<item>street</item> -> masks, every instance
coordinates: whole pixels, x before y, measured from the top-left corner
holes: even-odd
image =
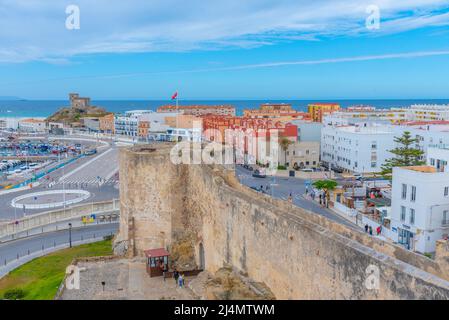
[[[304,198],[303,195],[305,192],[305,180],[292,177],[274,177],[258,178],[252,177],[252,172],[236,164],[235,169],[236,175],[241,183],[249,187],[262,188],[271,196],[285,200],[287,200],[291,192],[293,203],[297,206],[326,217],[332,220],[355,229],[355,225],[343,218],[333,213],[329,210],[310,200]],[[270,188],[266,191],[267,184]]]
[[[4,220],[17,219],[27,215],[48,211],[48,209],[29,209],[25,210],[11,207],[11,201],[16,197],[41,191],[77,189],[87,190],[91,194],[89,198],[80,203],[96,202],[119,197],[118,184],[118,148],[114,146],[109,146],[104,148],[97,154],[90,156],[83,157],[47,175],[48,179],[45,177],[39,180],[40,185],[29,190],[18,191],[4,194],[0,194],[0,220]]]
[[[69,229],[59,230],[61,231],[48,232],[33,236],[7,242],[0,244],[0,267],[16,259],[39,251],[55,247],[60,245],[69,243]],[[116,233],[118,229],[118,223],[110,223],[106,224],[98,224],[86,226],[85,227],[73,228],[71,234],[72,242],[97,238],[101,238],[105,236],[112,235]]]

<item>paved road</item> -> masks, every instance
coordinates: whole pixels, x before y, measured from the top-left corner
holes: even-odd
[[[67,173],[58,179],[58,184],[67,183],[75,183],[83,184],[81,183],[94,184],[103,183],[103,181],[108,181],[113,180],[114,176],[118,171],[118,148],[113,147],[98,155],[77,168]]]
[[[32,210],[28,208],[25,212],[21,209],[16,209],[11,206],[11,200],[18,196],[41,191],[68,189],[83,189],[89,191],[92,195],[87,199],[79,204],[85,203],[109,200],[119,197],[118,182],[118,175],[115,174],[118,168],[118,147],[104,147],[99,154],[81,158],[70,164],[49,174],[49,179],[40,179],[41,185],[30,190],[16,192],[0,195],[0,220],[5,220],[19,218],[28,215],[48,211],[48,209],[38,209]],[[56,182],[65,175],[64,184],[56,183],[50,188],[52,181]],[[72,176],[67,176],[70,172],[76,171]],[[101,179],[96,178],[100,176]]]
[[[326,217],[332,220],[350,227],[355,228],[357,227],[345,219],[333,213],[329,210],[312,201],[306,199],[302,196],[305,192],[305,180],[294,178],[275,177],[257,178],[252,177],[252,172],[240,166],[236,166],[236,174],[240,182],[250,187],[255,187],[259,188],[262,186],[265,191],[267,185],[271,186],[267,193],[270,194],[274,197],[287,200],[291,192],[293,199],[293,203],[297,206]]]
[[[4,243],[0,245],[0,266],[10,262],[17,259],[17,256],[22,257],[26,256],[42,250],[42,248],[47,249],[60,245],[69,243],[69,230],[62,230],[60,231],[50,232]],[[72,242],[96,238],[101,238],[105,236],[115,234],[118,229],[118,223],[111,224],[100,224],[77,228],[72,229]]]

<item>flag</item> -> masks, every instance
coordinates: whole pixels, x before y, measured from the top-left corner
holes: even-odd
[[[177,98],[178,94],[177,90],[172,96],[171,99],[173,100]]]

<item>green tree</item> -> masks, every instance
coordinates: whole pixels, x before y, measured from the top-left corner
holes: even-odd
[[[281,148],[284,152],[284,156],[285,164],[287,163],[286,153],[289,147],[293,142],[288,139],[289,138],[283,137],[279,139],[279,144]]]
[[[313,183],[313,185],[314,187],[319,190],[323,190],[324,192],[326,203],[327,208],[329,205],[330,191],[332,191],[337,187],[338,183],[334,180],[318,180]]]
[[[401,137],[395,137],[393,141],[397,144],[396,148],[388,151],[395,155],[394,157],[386,160],[382,167],[381,175],[388,177],[391,176],[393,167],[415,166],[422,165],[426,162],[420,160],[423,154],[423,151],[412,146],[418,142],[418,138],[412,138],[410,132],[405,131]]]

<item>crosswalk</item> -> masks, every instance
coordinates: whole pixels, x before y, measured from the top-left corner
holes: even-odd
[[[99,179],[95,177],[79,177],[67,178],[61,181],[54,181],[49,183],[47,186],[51,188],[56,187],[62,187],[63,185],[67,188],[87,188],[92,187],[109,186],[107,185],[113,186],[118,185],[119,181],[118,176],[116,175],[108,179],[101,178]]]

